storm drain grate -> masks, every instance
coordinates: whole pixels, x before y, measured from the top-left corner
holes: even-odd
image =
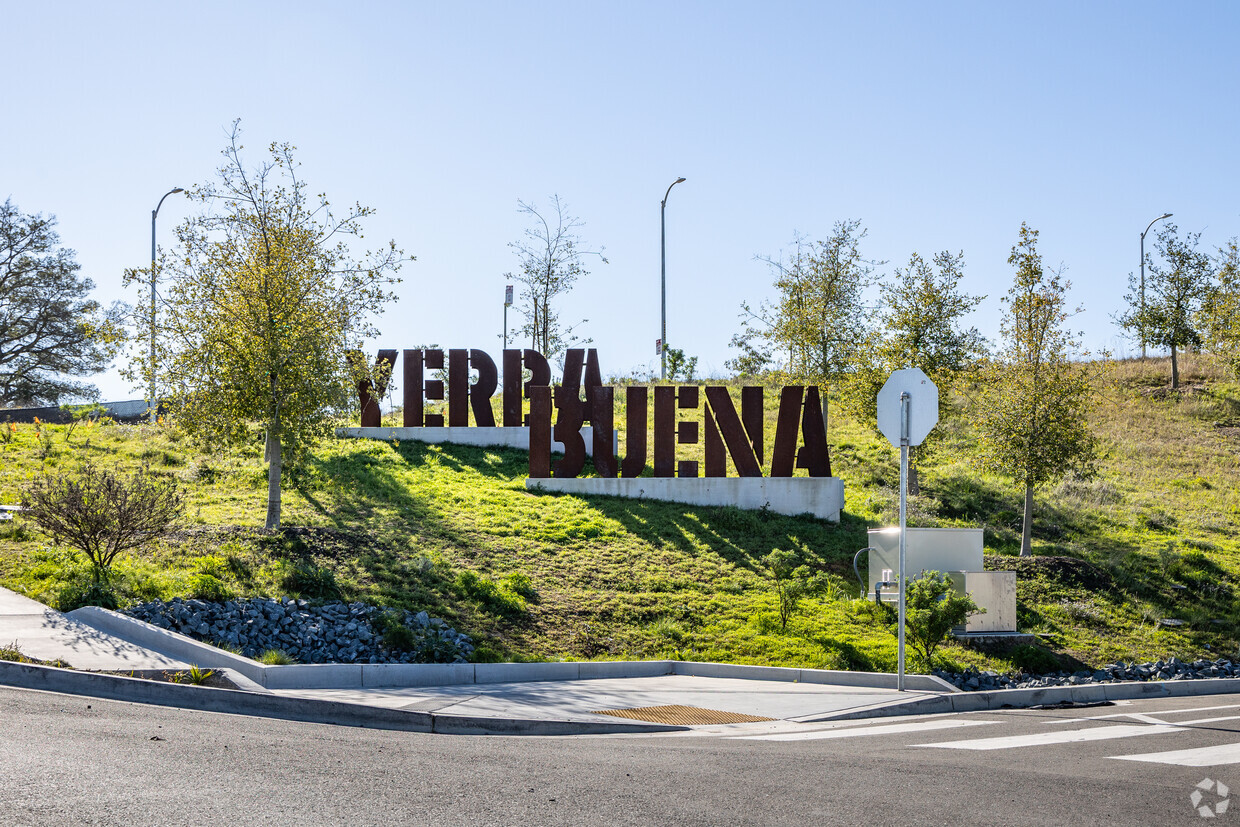
[[[665,705],[625,709],[599,710],[594,713],[647,722],[681,725],[707,725],[771,721],[776,719],[764,717],[740,714],[681,705]]]

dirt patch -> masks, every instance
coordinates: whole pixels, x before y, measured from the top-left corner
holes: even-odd
[[[1043,577],[1065,586],[1095,591],[1111,588],[1111,579],[1108,573],[1088,561],[1066,556],[1050,556],[1016,557],[996,555],[986,555],[984,559],[984,568],[988,570],[1015,571],[1018,577]]]
[[[189,670],[106,670],[99,673],[104,674],[162,682],[189,685],[196,685],[214,688],[236,690],[240,688],[228,678],[219,670],[204,670],[206,676],[201,681],[195,684]]]

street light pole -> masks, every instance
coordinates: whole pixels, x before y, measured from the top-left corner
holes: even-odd
[[[1140,248],[1141,252],[1140,273],[1140,331],[1142,352],[1141,356],[1142,360],[1146,360],[1145,301],[1145,270],[1144,247],[1144,239],[1152,225],[1158,221],[1171,217],[1170,212],[1152,220],[1145,230],[1140,235]]]
[[[661,335],[660,344],[661,366],[661,379],[666,381],[666,359],[667,345],[666,322],[666,252],[665,209],[668,196],[672,187],[687,180],[683,177],[678,177],[668,188],[661,203]]]
[[[151,215],[151,251],[150,322],[151,326],[150,333],[150,422],[155,424],[157,417],[156,368],[156,286],[157,273],[156,221],[159,210],[163,202],[169,195],[184,192],[184,188],[176,187],[163,195]]]

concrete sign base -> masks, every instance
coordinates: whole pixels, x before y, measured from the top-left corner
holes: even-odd
[[[736,477],[702,478],[641,477],[637,478],[560,478],[526,479],[526,490],[590,496],[609,496],[666,501],[701,506],[731,506],[755,511],[767,506],[771,512],[792,516],[805,514],[838,523],[844,502],[844,486],[842,480],[832,477]]]
[[[336,437],[407,441],[415,441],[437,444],[442,443],[468,445],[483,447],[502,447],[529,450],[529,427],[474,427],[355,427],[337,428]],[[587,456],[593,456],[592,427],[586,426],[580,429]],[[618,453],[618,431],[613,431],[613,454]],[[563,443],[553,441],[552,451],[563,453]]]

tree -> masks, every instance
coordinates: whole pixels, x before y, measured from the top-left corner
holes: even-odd
[[[153,475],[146,466],[129,476],[98,468],[88,461],[84,463],[76,475],[64,473],[37,476],[26,489],[22,516],[36,523],[40,528],[84,553],[92,564],[92,579],[97,584],[107,582],[111,565],[119,553],[138,549],[166,534],[182,513],[183,499],[175,479]]]
[[[204,212],[177,227],[178,248],[169,261],[164,329],[170,359],[165,361],[172,406],[182,426],[199,439],[253,445],[256,427],[265,437],[268,483],[267,529],[279,529],[281,518],[281,480],[286,458],[296,461],[309,445],[329,432],[333,418],[351,406],[359,367],[351,367],[347,354],[375,331],[368,320],[395,297],[388,289],[405,259],[394,243],[355,259],[346,242],[347,236],[361,237],[363,220],[374,211],[357,203],[338,216],[324,195],[309,197],[288,143],[272,143],[269,160],[254,169],[244,164],[237,122],[215,181],[191,189],[190,197],[204,205]]]
[[[827,592],[834,597],[836,593],[828,575],[812,572],[809,567],[801,563],[799,555],[795,551],[776,549],[764,557],[762,561],[770,571],[777,600],[778,609],[782,630],[786,631],[787,622],[796,612],[803,598]]]
[[[964,254],[942,251],[929,262],[916,252],[911,255],[907,267],[895,269],[893,279],[880,285],[882,300],[881,331],[873,362],[859,365],[849,395],[852,406],[871,420],[876,419],[876,395],[893,370],[916,367],[927,374],[938,387],[941,409],[950,410],[952,394],[986,354],[986,341],[975,327],[965,328],[962,321],[985,297],[966,294],[958,289],[964,267]],[[910,450],[909,491],[918,494],[917,457],[934,445],[933,431],[924,443]]]
[[[1199,347],[1202,343],[1202,322],[1200,310],[1212,291],[1216,273],[1210,255],[1196,250],[1201,233],[1190,233],[1181,241],[1175,224],[1169,223],[1158,232],[1155,249],[1165,263],[1160,265],[1147,255],[1149,276],[1147,280],[1143,307],[1139,281],[1130,274],[1130,291],[1125,297],[1130,309],[1118,319],[1125,328],[1135,331],[1151,343],[1165,346],[1170,349],[1172,371],[1172,390],[1179,389],[1178,352],[1189,347]]]
[[[1217,282],[1204,303],[1204,311],[1206,334],[1206,346],[1213,352],[1224,358],[1235,375],[1240,376],[1240,243],[1234,237],[1219,252],[1217,263]]]
[[[525,324],[513,332],[530,338],[532,348],[551,359],[560,355],[565,349],[590,342],[574,335],[575,329],[589,319],[567,326],[562,323],[556,301],[570,292],[577,281],[590,273],[582,266],[586,256],[597,255],[604,264],[609,262],[602,252],[582,249],[578,229],[585,225],[579,218],[566,214],[567,207],[556,194],[552,199],[552,211],[544,215],[533,205],[518,200],[520,212],[531,217],[533,226],[525,230],[524,239],[508,244],[521,259],[518,273],[506,273],[505,278],[520,283],[519,308],[526,320]]]
[[[774,272],[776,295],[771,303],[764,302],[755,309],[747,303],[741,303],[742,331],[732,337],[730,345],[740,351],[737,358],[728,362],[729,367],[744,375],[758,375],[778,355],[787,354],[786,373],[799,382],[816,383],[833,390],[847,390],[858,377],[858,366],[869,363],[876,335],[863,302],[863,292],[874,280],[874,268],[884,262],[869,261],[861,254],[860,245],[867,233],[856,219],[837,222],[827,240],[810,243],[800,236],[794,239],[791,259],[759,257]]]
[[[1022,223],[1019,240],[1007,261],[1017,269],[1013,284],[1004,300],[1005,309],[1001,324],[1002,347],[984,371],[981,397],[975,413],[979,439],[978,459],[983,467],[1015,478],[1024,488],[1024,511],[1020,556],[1030,556],[1034,488],[1074,469],[1088,468],[1096,453],[1096,440],[1086,424],[1094,400],[1084,366],[1069,359],[1078,344],[1064,326],[1072,314],[1065,308],[1065,295],[1071,284],[1061,279],[1061,272],[1045,270],[1036,246],[1038,233]]]
[[[0,407],[58,403],[65,398],[97,398],[98,392],[92,385],[64,378],[96,374],[106,369],[120,339],[122,307],[118,304],[107,310],[87,296],[94,286],[92,280],[81,276],[74,250],[61,247],[54,216],[24,214],[7,199],[0,208]]]
[[[905,609],[907,641],[921,657],[927,669],[932,668],[931,660],[934,652],[955,626],[963,625],[971,615],[984,612],[968,594],[957,594],[954,590],[951,579],[946,575],[931,569],[908,583]]]
[[[687,357],[682,349],[665,346],[667,362],[667,377],[670,382],[682,381],[690,383],[694,381],[699,357]]]

